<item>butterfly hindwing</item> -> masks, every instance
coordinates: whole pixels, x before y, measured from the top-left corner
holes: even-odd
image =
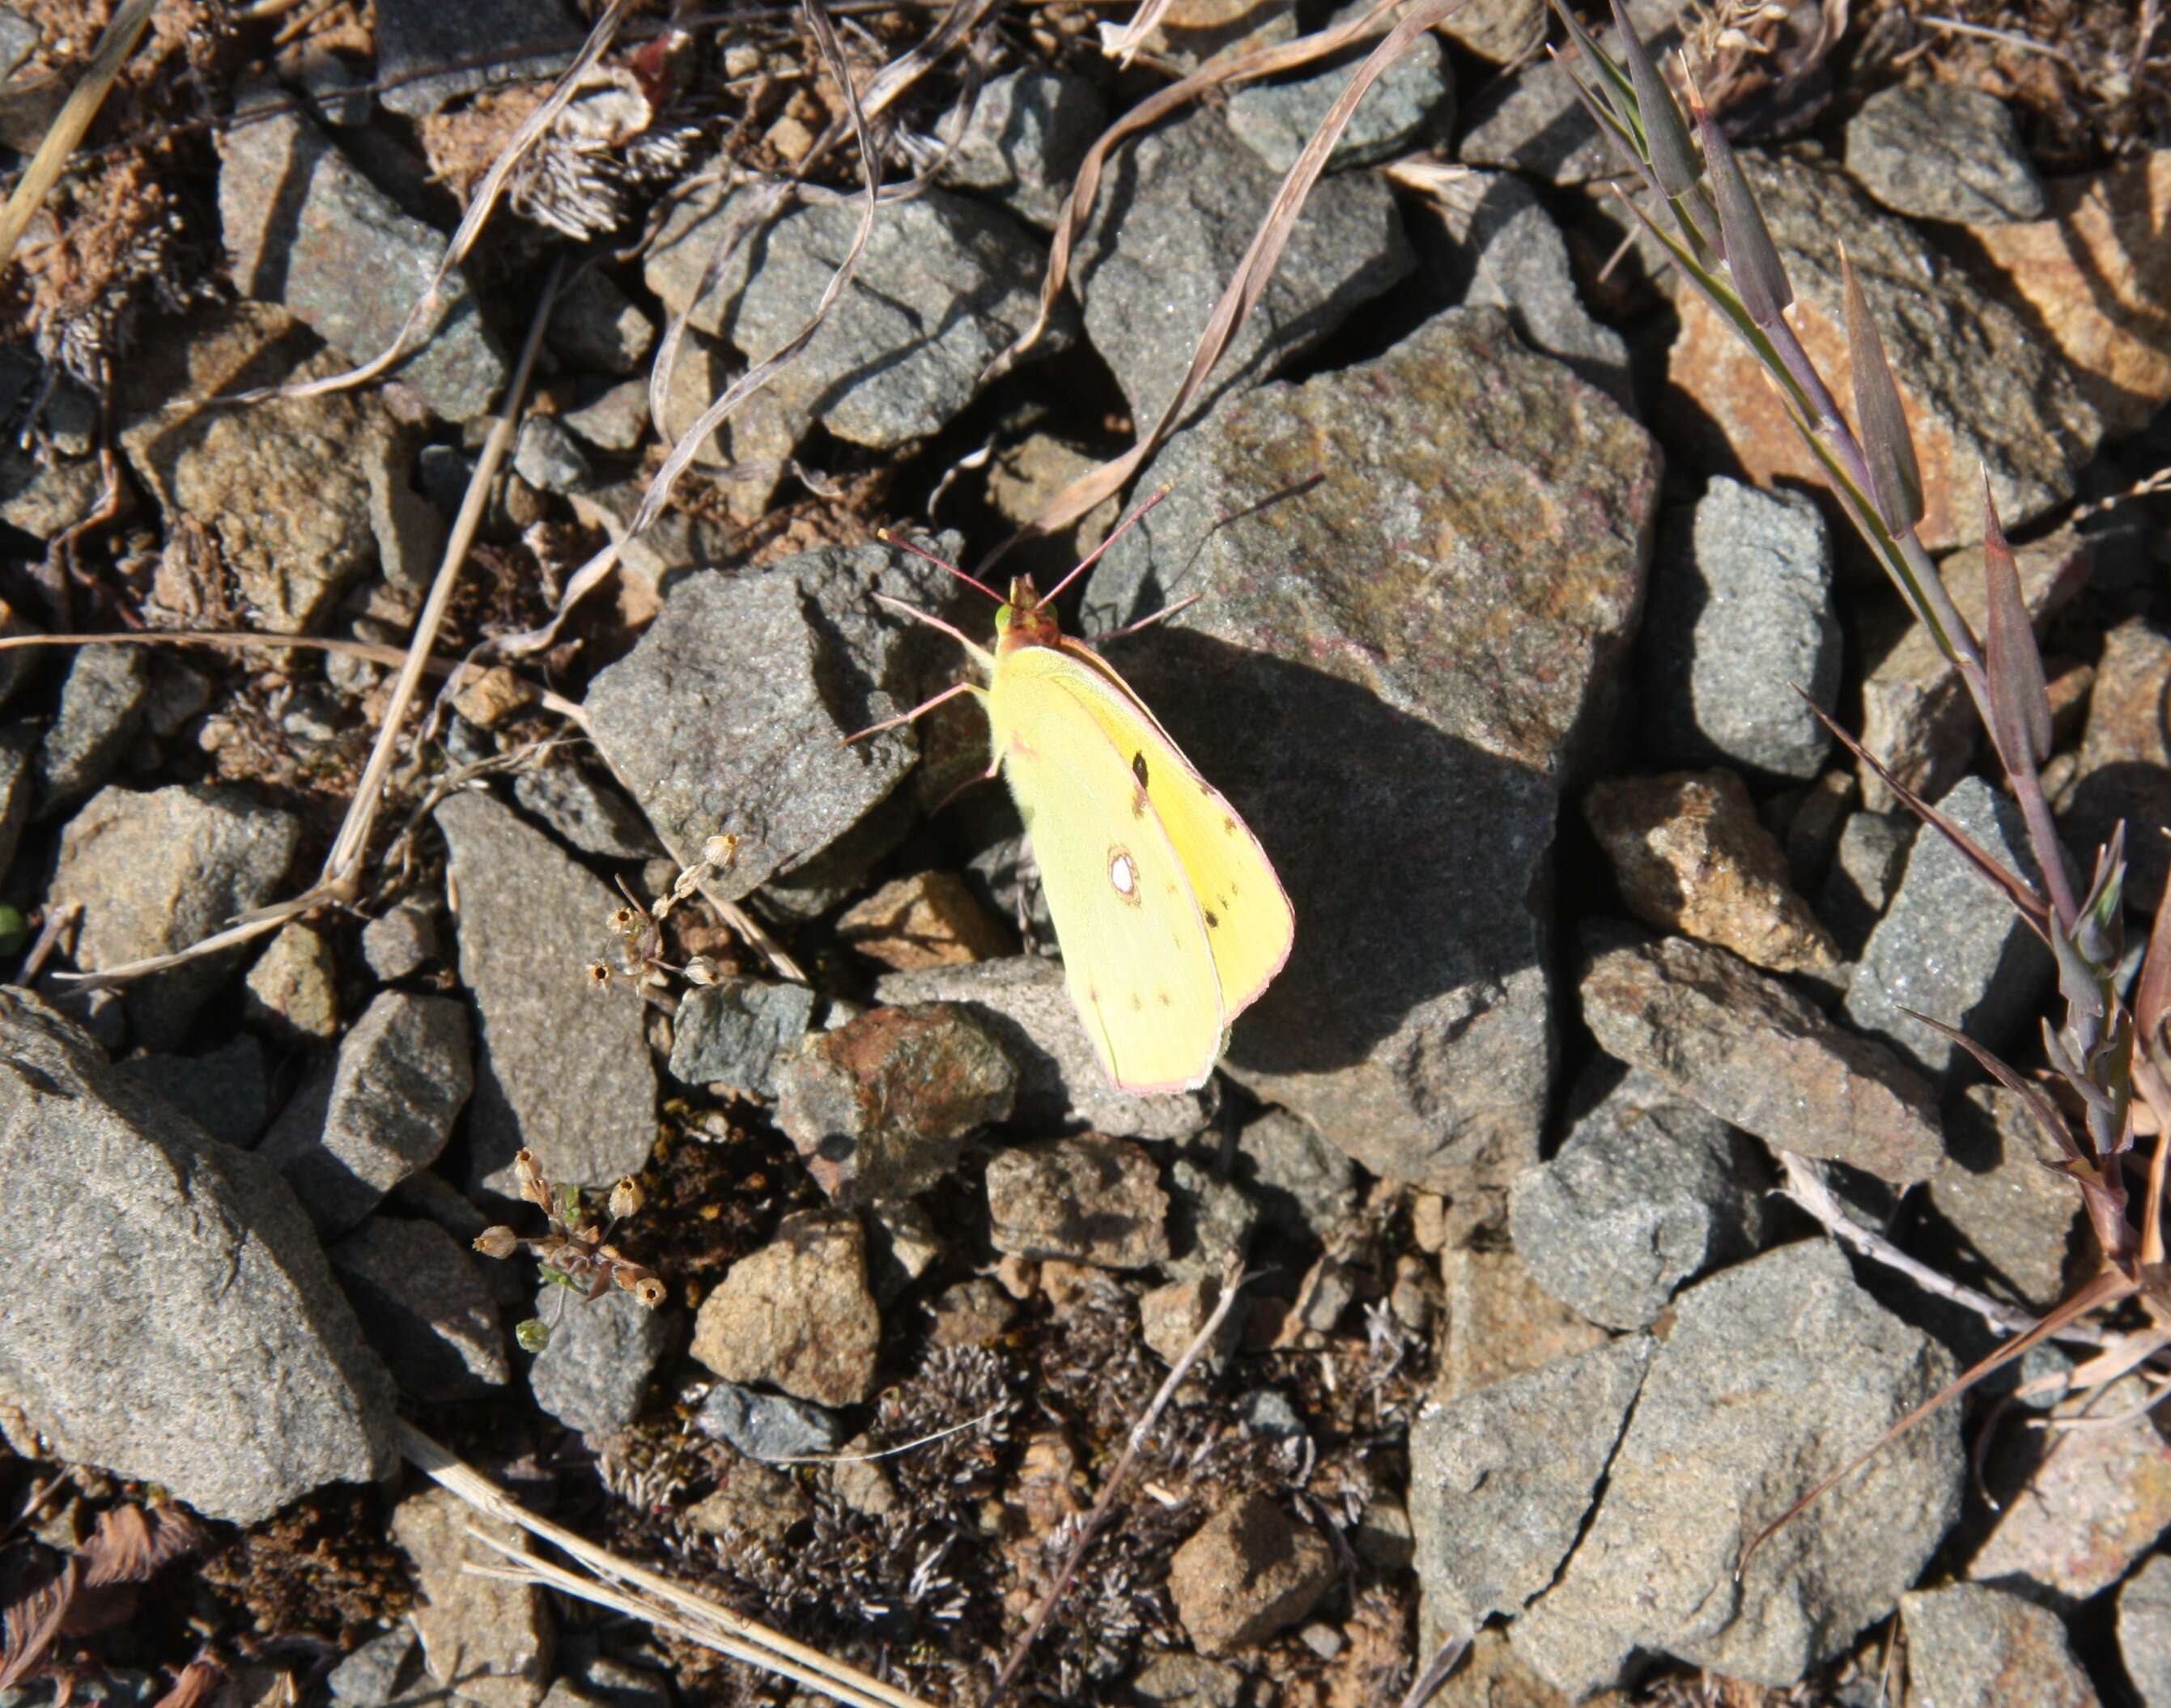
[[[1134,1093],[1186,1089],[1204,1084],[1220,1052],[1225,1023],[1220,983],[1206,925],[1187,869],[1132,764],[1132,749],[1113,739],[1091,698],[1102,691],[1081,667],[1053,648],[1029,647],[1011,651],[1000,663],[988,702],[995,752],[1026,822],[1075,1001],[1114,1083]]]
[[[1091,672],[1096,719],[1119,745],[1128,743],[1132,765],[1191,880],[1214,953],[1226,1024],[1258,997],[1285,963],[1293,941],[1294,910],[1265,851],[1242,818],[1189,763],[1137,696],[1103,659],[1079,643],[1065,639],[1060,656]]]

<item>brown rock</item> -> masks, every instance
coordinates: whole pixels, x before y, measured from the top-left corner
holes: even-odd
[[[1016,1147],[1000,1153],[989,1165],[986,1179],[993,1245],[1000,1252],[1046,1260],[1064,1260],[1111,1268],[1136,1268],[1167,1261],[1172,1253],[1166,1228],[1169,1201],[1153,1158],[1136,1143],[1090,1133]]]
[[[930,1339],[936,1347],[991,1345],[1000,1339],[1017,1314],[1016,1305],[995,1282],[984,1277],[974,1277],[947,1288],[932,1304]]]
[[[2127,870],[2124,894],[2129,907],[2152,915],[2164,892],[2171,853],[2160,827],[2171,824],[2171,634],[2136,617],[2108,633],[2091,697],[2076,779],[2063,815],[2068,844],[2086,866],[2119,819],[2125,821]]]
[[[873,1390],[880,1325],[877,1307],[868,1286],[865,1235],[859,1222],[851,1217],[804,1213],[784,1218],[775,1242],[736,1263],[721,1285],[704,1301],[697,1316],[691,1348],[692,1355],[726,1379],[741,1383],[769,1383],[792,1396],[832,1406],[859,1403]]]
[[[773,1545],[780,1545],[791,1527],[813,1516],[812,1500],[785,1471],[732,1454],[723,1466],[716,1490],[687,1511],[686,1519],[694,1529],[714,1535],[750,1535]]]
[[[250,970],[244,981],[244,1015],[287,1043],[304,1043],[335,1038],[339,1031],[335,968],[330,943],[314,928],[296,921],[281,928]]]
[[[536,692],[527,682],[505,666],[492,666],[466,683],[453,697],[453,704],[461,715],[481,729],[491,730],[535,701]]]
[[[1611,861],[1629,908],[1648,924],[1728,948],[1755,964],[1782,972],[1822,970],[1837,964],[1837,946],[1789,886],[1786,859],[1777,842],[1760,822],[1746,788],[1731,771],[1714,771],[1611,779],[1595,784],[1584,796],[1584,816]]]
[[[1293,1523],[1273,1502],[1252,1493],[1214,1517],[1177,1550],[1171,1563],[1167,1583],[1179,1616],[1198,1650],[1215,1654],[1262,1640],[1305,1618],[1334,1582],[1333,1555],[1327,1543],[1313,1530]]]
[[[1899,782],[1934,802],[1964,774],[1981,742],[1981,722],[1958,673],[1923,625],[1903,618],[1863,680],[1861,741]],[[2080,587],[2090,569],[2091,549],[2075,534],[2062,533],[2015,553],[2023,598],[2038,627]],[[1983,559],[1980,548],[1968,548],[1945,559],[1939,573],[1954,603],[1979,637],[1984,630],[1987,603]],[[1883,780],[1867,765],[1860,767],[1863,803],[1870,811],[1890,811],[1898,802]]]
[[[1203,1277],[1171,1282],[1146,1293],[1139,1301],[1141,1334],[1148,1347],[1171,1367],[1177,1363],[1200,1334],[1220,1299],[1221,1284],[1216,1277]],[[1240,1308],[1233,1308],[1200,1360],[1204,1366],[1218,1367],[1238,1337],[1241,1318]]]
[[[955,1165],[964,1136],[1012,1112],[1017,1074],[1008,1054],[983,1025],[958,1007],[935,1004],[875,1009],[834,1031],[815,1035],[780,1072],[777,1119],[825,1191],[839,1204],[908,1197],[935,1184]]]
[[[1898,1185],[1928,1179],[1941,1165],[1943,1143],[1932,1089],[1887,1048],[1837,1029],[1800,995],[1721,950],[1681,938],[1651,940],[1607,924],[1586,932],[1587,962],[1581,985],[1584,1018],[1603,1049],[1618,1059],[1645,1068],[1688,1100],[1774,1145],[1809,1156],[1840,1160]]]
[[[2138,431],[2171,396],[2171,150],[2158,149],[2113,170],[2051,182],[2048,217],[2040,221],[1969,227],[1982,253],[1986,282],[2042,328],[2114,436]]]
[[[1529,1265],[1511,1249],[1489,1250],[1471,1247],[1450,1249],[1441,1255],[1447,1331],[1436,1398],[1444,1400],[1484,1389],[1510,1377],[1594,1348],[1610,1339],[1606,1331],[1558,1303],[1541,1288]]]
[[[994,959],[1013,951],[1008,934],[987,913],[954,873],[934,870],[893,881],[839,916],[837,935],[866,958],[898,972]]]
[[[2099,1394],[2084,1394],[2059,1403],[2056,1417],[2105,1419],[2100,1425],[2058,1432],[2050,1438],[2056,1446],[2034,1467],[1966,1570],[1975,1582],[2023,1580],[2073,1602],[2084,1600],[2118,1581],[2171,1525],[2171,1447],[2151,1415],[2141,1410],[2150,1396],[2137,1379],[2129,1376]]]
[[[515,1527],[483,1515],[445,1490],[431,1486],[407,1497],[393,1512],[392,1538],[413,1561],[420,1603],[410,1614],[422,1644],[428,1675],[458,1700],[487,1708],[537,1708],[550,1675],[554,1634],[545,1599],[539,1588],[466,1571],[464,1562],[470,1557],[497,1557],[468,1537],[471,1527],[523,1553],[526,1539]]]
[[[1836,240],[1843,238],[1868,302],[1911,426],[1924,489],[1921,538],[1933,549],[1981,538],[1984,471],[2008,528],[2042,514],[2072,495],[2077,476],[2103,434],[2103,422],[2059,360],[2021,319],[1941,257],[1904,219],[1877,206],[1840,170],[1803,158],[1744,153],[1742,160],[1797,297],[1788,318],[1815,365],[1839,398],[1851,396],[1852,369],[1844,320]],[[1681,326],[1670,352],[1669,380],[1707,416],[1747,480],[1766,486],[1798,481],[1824,491],[1827,473],[1793,426],[1780,393],[1731,324],[1686,287],[1680,294]]]

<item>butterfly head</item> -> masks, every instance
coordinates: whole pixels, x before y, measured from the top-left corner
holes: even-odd
[[[1022,647],[1036,645],[1056,646],[1060,642],[1060,630],[1055,610],[1036,589],[1029,575],[1012,579],[1007,601],[997,611],[995,621],[998,655]]]

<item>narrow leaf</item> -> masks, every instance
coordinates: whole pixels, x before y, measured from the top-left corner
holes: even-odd
[[[1702,173],[1670,90],[1636,31],[1622,0],[1612,0],[1612,10],[1624,59],[1632,80],[1650,163],[1666,195],[1670,199],[1686,195]]]
[[[1734,286],[1750,318],[1761,327],[1770,326],[1794,297],[1772,239],[1738,160],[1707,109],[1691,94],[1692,110],[1710,175],[1723,244]]]
[[[1642,143],[1641,128],[1636,120],[1634,86],[1618,65],[1600,47],[1564,0],[1553,0],[1553,7],[1595,82],[1602,87],[1606,104],[1622,129],[1630,133],[1635,146]],[[1584,81],[1570,72],[1571,79],[1579,86]]]
[[[2151,1060],[2171,1078],[2171,1063],[2164,1063],[2166,1021],[2171,1019],[2171,886],[2168,886],[2156,913],[2147,947],[2133,995],[2132,1006],[2136,1032]]]
[[[1903,533],[1919,523],[1924,511],[1921,476],[1905,412],[1864,294],[1843,243],[1839,246],[1844,281],[1845,313],[1850,347],[1857,415],[1877,506],[1894,533]]]
[[[2056,965],[2060,993],[2074,1010],[2094,1020],[2103,1020],[2105,1012],[2099,970],[2091,964],[2063,929],[2054,923],[2048,934]]]
[[[2014,557],[2001,527],[1985,471],[1984,487],[1986,626],[1984,643],[1994,739],[2008,772],[2040,763],[2050,752],[2052,736],[2050,711],[2043,665],[2021,589]],[[1858,408],[1863,406],[1863,369],[1857,361],[1856,374]],[[1850,286],[1850,323],[1855,295]]]
[[[1903,1007],[1900,1011],[1927,1025],[1963,1049],[2004,1087],[2019,1097],[2031,1116],[2058,1150],[2074,1160],[2086,1163],[2088,1159],[2050,1097],[1992,1052],[1962,1031],[1934,1017]]]
[[[2047,908],[2026,881],[1981,849],[1956,822],[1900,781],[1844,727],[1803,695],[1813,713],[1856,758],[1870,767],[1908,809],[1944,837],[1983,877],[2003,891],[2027,922],[2049,941],[2056,934],[2046,930]]]
[[[2127,866],[2123,854],[2126,826],[2122,819],[2115,824],[2109,840],[2099,849],[2093,881],[2080,910],[2074,933],[2076,943],[2089,962],[2099,967],[2114,967],[2124,955],[2123,885]]]

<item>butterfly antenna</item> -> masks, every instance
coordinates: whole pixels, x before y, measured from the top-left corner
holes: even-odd
[[[909,539],[886,528],[876,530],[875,537],[880,542],[914,554],[935,565],[974,587],[1000,605],[1005,602],[1001,596],[984,583],[952,563]]]
[[[1200,602],[1205,596],[1203,592],[1193,593],[1132,623],[1091,638],[1096,646],[1108,640],[1128,636],[1152,625],[1164,621]]]
[[[1091,567],[1134,525],[1141,520],[1171,494],[1173,485],[1164,485],[1120,522],[1105,540],[1079,563],[1043,597],[1043,603],[1050,602],[1082,573]]]

